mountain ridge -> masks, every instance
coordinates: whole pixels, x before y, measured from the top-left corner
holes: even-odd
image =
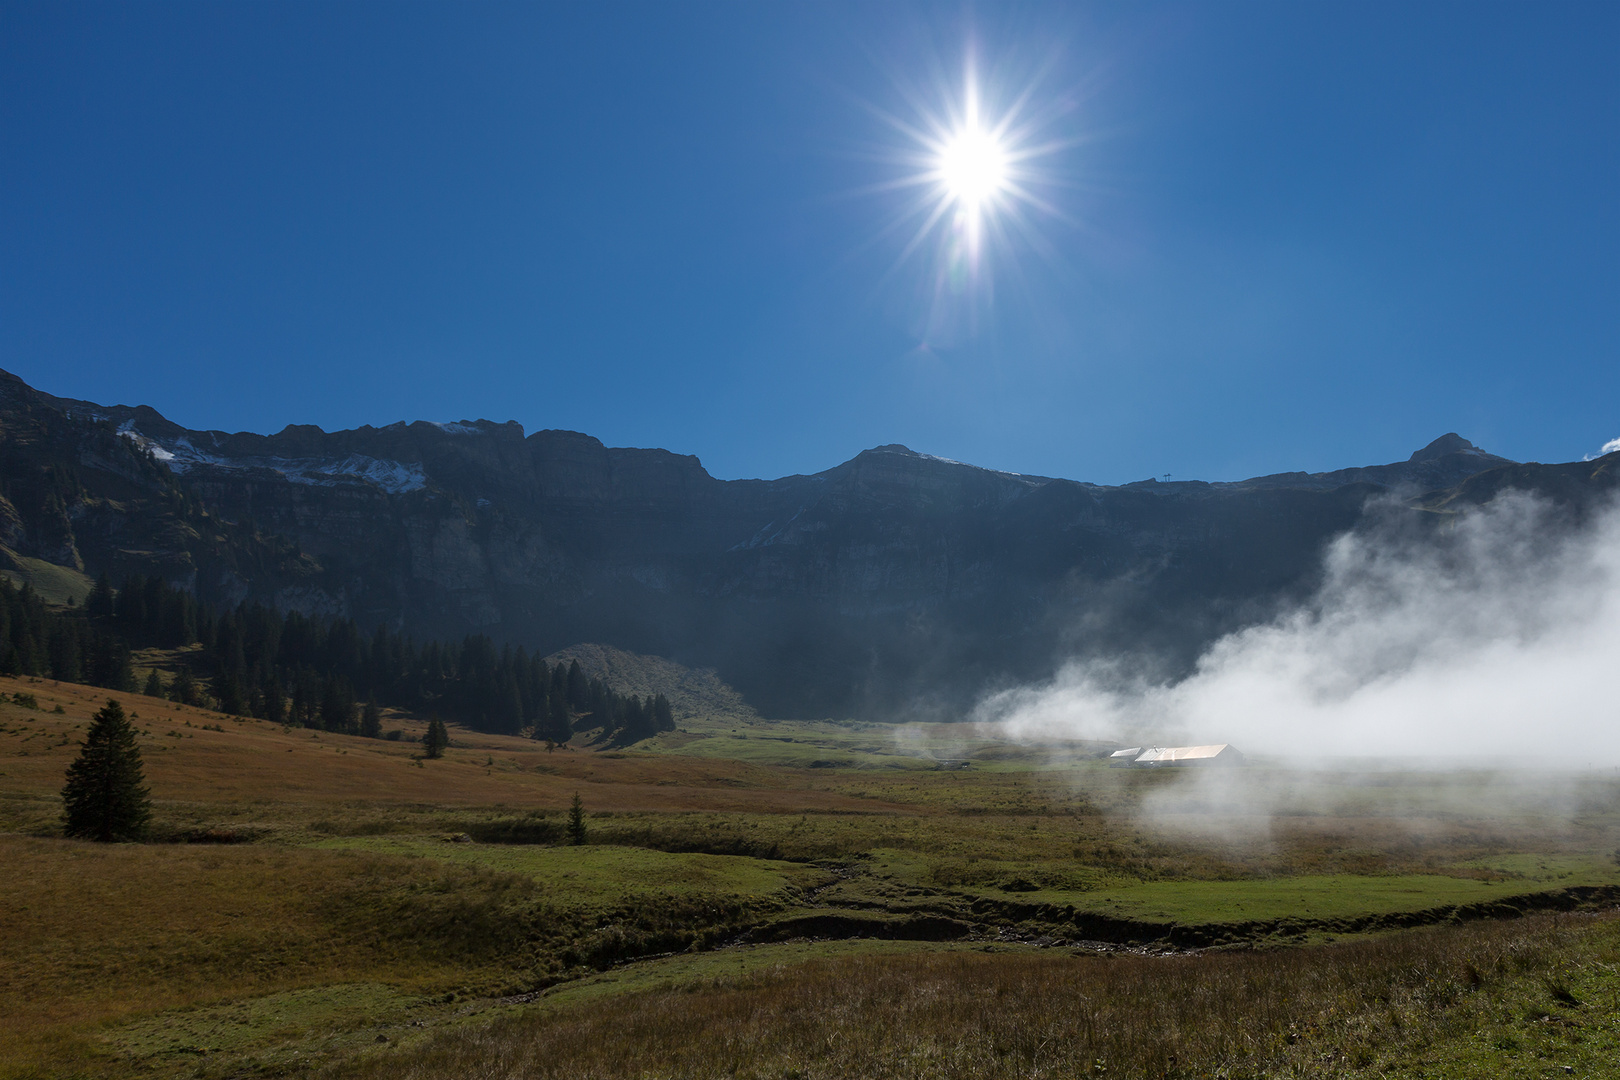
[[[390,434],[436,431],[446,435],[516,436],[519,441],[544,440],[563,456],[569,443],[582,452],[616,456],[649,454],[677,460],[718,484],[776,484],[825,475],[849,467],[869,455],[891,454],[948,467],[958,467],[1034,484],[1062,480],[1102,489],[1161,483],[1156,477],[1118,485],[996,469],[917,451],[897,442],[864,449],[848,460],[813,474],[790,474],[775,478],[716,478],[707,472],[698,456],[654,447],[610,447],[590,434],[567,429],[544,428],[529,433],[519,421],[468,420],[451,421],[401,420],[379,427],[367,425],[328,432],[317,425],[288,424],[276,433],[228,432],[218,429],[188,429],[171,421],[151,406],[101,405],[83,400],[58,397],[36,389],[14,374],[0,368],[0,383],[21,388],[69,414],[117,420],[120,432],[173,453],[166,440],[183,441],[195,452],[194,436],[207,437],[210,450],[228,456],[291,460],[319,456],[321,439],[347,447],[365,439]],[[1238,480],[1182,480],[1182,484],[1286,486],[1302,482],[1335,487],[1371,475],[1389,478],[1375,481],[1384,485],[1432,479],[1434,475],[1403,467],[1426,464],[1458,454],[1469,460],[1467,466],[1455,461],[1447,472],[1465,474],[1517,462],[1484,451],[1452,431],[1415,450],[1406,461],[1310,473],[1300,471],[1265,474]],[[178,459],[182,467],[193,463]]]
[[[815,474],[728,481],[710,476],[696,457],[659,449],[613,448],[583,433],[487,421],[409,422],[334,432],[294,424],[273,435],[187,430],[145,406],[103,406],[41,393],[7,372],[0,379],[0,543],[19,554],[94,574],[157,574],[218,605],[254,601],[442,638],[477,631],[548,653],[585,640],[715,671],[766,715],[819,716],[950,710],[991,684],[1041,676],[1066,656],[1129,652],[1158,658],[1167,672],[1185,668],[1213,637],[1250,623],[1311,588],[1325,542],[1356,524],[1373,496],[1429,502],[1477,477],[1516,468],[1522,485],[1552,472],[1488,454],[1450,432],[1400,462],[1317,473],[1285,473],[1230,482],[1180,481],[1109,485],[992,470],[885,444]],[[1572,492],[1601,482],[1573,476],[1557,482]]]

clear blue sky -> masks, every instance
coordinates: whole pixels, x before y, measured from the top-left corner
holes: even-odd
[[[19,3],[0,1],[0,365],[56,394],[155,407],[184,425],[270,432],[292,421],[337,428],[404,419],[486,418],[586,431],[610,443],[692,452],[722,478],[817,471],[886,442],[1002,469],[1119,483],[1158,473],[1213,479],[1391,461],[1451,429],[1514,459],[1571,460],[1620,435],[1620,5],[1609,3],[1281,3],[982,5],[785,4]],[[882,116],[910,119],[956,92],[970,44],[990,103],[1026,89],[1040,138],[1063,144],[1037,162],[1050,213],[1024,208],[1027,231],[987,250],[979,282],[933,297],[937,237],[902,258],[910,232],[887,231],[913,195],[886,190],[907,142]]]

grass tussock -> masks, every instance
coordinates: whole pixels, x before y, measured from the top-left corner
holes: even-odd
[[[437,1078],[613,1080],[662,1077],[825,1080],[856,1078],[1291,1077],[1409,1074],[1471,1076],[1510,1075],[1520,1053],[1527,1063],[1610,1061],[1617,1047],[1612,1015],[1587,1017],[1575,984],[1601,982],[1620,949],[1614,921],[1543,916],[1518,922],[1442,928],[1310,949],[1157,957],[965,952],[859,956],[817,961],[511,1017],[349,1063],[331,1074],[353,1080],[433,1080]]]

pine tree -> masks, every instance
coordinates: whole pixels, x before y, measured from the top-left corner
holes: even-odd
[[[169,690],[169,696],[171,700],[184,705],[196,705],[198,701],[198,689],[196,681],[189,668],[182,666],[175,676]]]
[[[116,648],[116,654],[113,670],[106,684],[108,688],[131,693],[135,687],[135,674],[131,656],[128,649],[119,643]]]
[[[286,695],[278,681],[272,678],[266,687],[264,693],[264,718],[272,723],[281,724],[288,722]]]
[[[573,720],[565,698],[561,692],[553,692],[548,698],[547,737],[559,742],[567,742],[573,735]]]
[[[363,709],[360,722],[360,736],[375,739],[381,737],[381,721],[380,710],[374,697],[369,697]]]
[[[52,627],[47,639],[47,650],[51,677],[57,681],[81,682],[81,658],[82,648],[77,631],[79,627],[63,619]]]
[[[106,707],[96,713],[78,758],[70,765],[63,793],[65,833],[102,841],[141,839],[150,815],[150,805],[134,730],[116,699],[109,699]]]
[[[358,709],[351,689],[345,679],[335,676],[326,682],[320,706],[321,724],[327,731],[352,734],[358,730]]]
[[[568,703],[575,712],[586,711],[589,686],[579,663],[577,659],[570,662],[567,674],[567,687]]]
[[[145,696],[157,698],[165,697],[165,690],[161,676],[155,667],[149,672],[143,692]]]
[[[439,718],[435,717],[430,720],[428,728],[423,740],[426,756],[430,758],[438,758],[442,757],[444,749],[448,747],[449,741],[448,733],[445,725]]]
[[[104,572],[98,579],[86,602],[86,612],[91,619],[111,619],[114,614],[115,595],[107,577]]]
[[[14,654],[17,658],[17,666],[15,670],[7,670],[7,674],[38,674],[40,669],[34,636],[24,627],[14,638]]]
[[[496,730],[501,733],[514,734],[520,731],[523,725],[523,706],[520,692],[515,680],[509,676],[503,680],[498,692],[497,702],[498,708]]]
[[[291,708],[288,722],[294,726],[307,726],[307,717],[311,709],[310,695],[305,680],[301,679],[295,684],[291,698]]]
[[[219,711],[233,715],[241,716],[247,713],[247,697],[239,680],[230,672],[213,679],[213,692],[218,701]]]
[[[572,845],[582,845],[586,843],[587,835],[586,816],[580,795],[577,791],[573,797],[568,819],[568,832]]]

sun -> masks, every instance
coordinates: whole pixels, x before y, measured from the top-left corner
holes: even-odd
[[[1037,71],[1027,85],[1009,84],[1004,77],[981,82],[970,49],[958,84],[929,87],[900,83],[909,116],[869,105],[871,111],[910,145],[891,146],[877,155],[902,167],[891,179],[871,186],[873,192],[910,192],[895,203],[894,215],[879,235],[911,233],[894,260],[897,269],[915,254],[923,254],[940,297],[970,300],[990,287],[990,256],[997,251],[1011,264],[1022,247],[1045,253],[1051,248],[1041,218],[1068,219],[1044,194],[1064,185],[1056,158],[1082,141],[1069,116],[1077,95],[1042,93]]]
[[[975,126],[962,128],[951,135],[938,151],[938,176],[946,191],[962,208],[974,211],[1003,191],[1008,182],[1008,153],[993,134]]]

